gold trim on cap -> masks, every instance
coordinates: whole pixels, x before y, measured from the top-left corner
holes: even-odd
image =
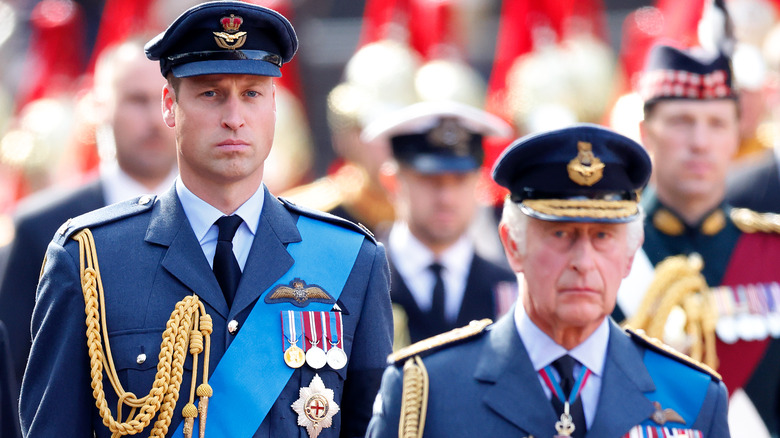
[[[587,199],[583,200],[575,199],[536,199],[532,200],[523,200],[521,204],[539,213],[554,216],[573,218],[614,219],[627,218],[638,214],[638,205],[636,201],[630,200],[611,201],[603,200],[595,200]]]

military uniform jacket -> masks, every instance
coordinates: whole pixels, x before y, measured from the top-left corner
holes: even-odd
[[[706,217],[698,227],[685,226],[681,235],[671,235],[664,231],[660,221],[653,221],[660,210],[671,212],[652,195],[645,198],[647,215],[645,226],[645,240],[642,248],[654,266],[669,256],[696,252],[702,256],[704,263],[702,273],[710,287],[727,286],[735,290],[741,286],[760,284],[766,285],[780,282],[780,271],[777,267],[777,262],[780,258],[780,233],[744,233],[735,224],[730,216],[731,207],[724,203]],[[771,433],[780,433],[780,367],[780,339],[765,335],[762,339],[738,340],[733,343],[726,343],[718,337],[716,347],[719,360],[718,370],[730,392],[743,387]],[[707,229],[707,219],[723,215],[723,226]]]
[[[546,396],[515,326],[511,312],[480,335],[444,347],[429,354],[423,353],[423,359],[430,381],[423,437],[550,437],[556,434],[554,427],[557,417],[550,401]],[[612,322],[600,396],[594,420],[586,437],[622,437],[634,427],[648,420],[655,411],[653,403],[644,393],[655,391],[655,385],[643,360],[645,346],[627,335]],[[371,438],[397,438],[398,431],[403,375],[403,362],[386,370],[367,436]],[[726,421],[727,397],[725,386],[716,379],[711,379],[703,402],[694,409],[699,415],[686,421],[708,438],[729,437]],[[686,383],[681,381],[679,394],[684,394]],[[666,427],[677,427],[667,422]]]
[[[499,283],[512,284],[511,288],[516,295],[516,277],[512,272],[488,261],[478,255],[474,254],[467,279],[465,291],[457,318],[453,326],[438,326],[426,316],[425,312],[421,310],[400,274],[391,264],[391,299],[394,305],[400,305],[407,315],[409,335],[409,339],[413,343],[460,326],[467,325],[470,321],[485,318],[496,319],[498,307],[496,296],[499,292],[497,288]]]
[[[85,333],[84,300],[80,286],[78,243],[70,238],[77,229],[89,227],[94,235],[105,294],[108,330],[114,359],[123,388],[141,397],[149,392],[154,379],[162,333],[176,303],[195,292],[213,319],[210,374],[234,338],[226,327],[232,319],[242,325],[253,306],[270,306],[259,296],[279,279],[294,263],[285,246],[302,239],[295,225],[300,214],[346,226],[360,232],[358,227],[340,219],[301,209],[272,197],[266,189],[259,225],[230,311],[173,188],[158,199],[146,202],[145,197],[101,209],[78,218],[60,231],[49,248],[32,321],[33,343],[21,395],[20,408],[23,429],[28,437],[70,436],[75,437],[110,436],[96,409],[90,386],[90,369]],[[347,366],[338,371],[326,367],[317,371],[341,409],[333,418],[333,426],[323,430],[319,437],[352,436],[362,435],[370,417],[370,408],[393,340],[389,293],[389,270],[383,246],[368,237],[363,242],[337,304],[343,315],[344,348],[349,357]],[[306,437],[308,432],[297,424],[297,415],[290,406],[299,398],[299,389],[310,385],[316,372],[305,365],[295,370],[254,437]],[[168,437],[182,420],[181,409],[188,400],[192,364],[188,356],[179,398]],[[104,376],[108,405],[116,416],[116,396]],[[281,321],[279,331],[267,335],[279,340],[279,349],[264,353],[281,357]],[[148,436],[150,425],[139,436]],[[263,382],[245,382],[249,385],[263,385]]]
[[[15,238],[9,248],[7,265],[0,273],[0,320],[5,323],[8,331],[13,367],[17,388],[21,383],[30,347],[30,322],[35,299],[35,292],[46,248],[58,227],[68,219],[102,207],[106,205],[103,193],[103,185],[99,179],[65,195],[61,190],[52,190],[37,194],[20,205],[15,221]]]

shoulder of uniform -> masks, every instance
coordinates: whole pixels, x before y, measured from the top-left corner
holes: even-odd
[[[481,320],[476,320],[467,325],[420,341],[403,348],[388,356],[388,364],[398,364],[402,361],[410,357],[420,355],[426,355],[431,353],[456,344],[468,339],[473,338],[485,332],[486,328],[493,323],[491,319],[486,318]]]
[[[332,178],[328,177],[322,177],[310,183],[290,189],[282,193],[281,197],[286,199],[295,205],[304,206],[316,210],[328,212],[333,210],[344,201],[344,193]]]
[[[132,199],[98,209],[67,220],[67,221],[60,226],[55,235],[55,240],[62,244],[77,231],[86,228],[99,226],[142,213],[151,210],[157,197],[153,195],[143,195]]]
[[[290,200],[281,196],[277,198],[286,208],[298,214],[327,222],[362,234],[368,238],[373,242],[376,243],[373,233],[361,224],[357,224],[345,219],[326,212],[318,210],[305,206],[298,205]]]
[[[637,343],[664,356],[686,365],[692,368],[708,375],[715,380],[722,380],[722,377],[717,372],[707,365],[692,358],[678,351],[672,347],[664,343],[659,339],[648,336],[643,330],[636,330],[629,328],[625,328],[626,333]]]
[[[733,222],[742,232],[749,233],[756,233],[756,232],[780,234],[780,214],[770,213],[761,213],[745,208],[732,208],[730,211],[730,217]]]

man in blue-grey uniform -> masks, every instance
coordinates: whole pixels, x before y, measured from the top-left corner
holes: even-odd
[[[525,288],[513,312],[492,325],[486,319],[395,352],[385,373],[368,433],[369,437],[422,436],[518,436],[629,437],[658,436],[728,437],[726,388],[713,371],[656,341],[618,327],[610,317],[621,280],[628,274],[634,254],[642,242],[642,213],[637,204],[637,193],[648,181],[651,168],[649,157],[638,143],[596,125],[580,125],[525,137],[513,143],[499,158],[492,173],[495,181],[509,190],[499,231],[511,268],[524,275]]]
[[[388,266],[384,250],[366,231],[347,221],[298,207],[272,196],[262,183],[263,167],[274,137],[275,107],[274,78],[297,51],[297,37],[290,23],[274,10],[241,2],[209,2],[188,9],[144,48],[149,59],[157,60],[168,82],[162,90],[163,120],[175,132],[180,175],[171,190],[158,197],[145,196],[86,214],[63,224],[48,249],[32,318],[33,344],[22,387],[20,409],[24,436],[104,437],[138,433],[142,436],[207,436],[360,436],[364,433],[392,339]]]
[[[382,178],[395,208],[396,218],[385,240],[391,267],[391,300],[393,304],[395,333],[394,348],[399,348],[466,324],[475,319],[494,318],[507,312],[516,298],[516,277],[510,269],[487,260],[476,252],[475,241],[481,237],[469,232],[479,207],[477,188],[484,156],[482,141],[484,136],[507,137],[511,135],[511,127],[499,118],[480,109],[453,101],[426,101],[407,106],[377,119],[364,129],[362,137],[371,146],[380,146],[374,142],[386,142],[391,150],[393,160],[385,166]]]

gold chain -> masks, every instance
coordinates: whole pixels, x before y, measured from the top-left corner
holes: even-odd
[[[146,396],[139,398],[131,392],[126,392],[120,383],[111,352],[106,321],[104,293],[93,235],[89,229],[84,229],[73,237],[79,244],[81,280],[85,303],[87,343],[90,359],[91,385],[96,406],[105,424],[115,437],[139,433],[148,426],[154,416],[160,413],[149,437],[164,437],[170,425],[178,398],[183,376],[183,367],[187,352],[193,355],[192,389],[189,402],[183,410],[185,421],[185,436],[191,436],[194,420],[198,412],[194,405],[195,386],[198,367],[198,355],[205,351],[204,359],[203,382],[197,389],[197,394],[200,398],[200,435],[204,435],[207,401],[212,392],[208,382],[208,366],[212,321],[196,294],[186,297],[176,304],[163,333],[156,374],[151,390]],[[116,420],[108,407],[103,386],[103,370],[118,397]],[[131,408],[126,421],[122,421],[124,405]]]

